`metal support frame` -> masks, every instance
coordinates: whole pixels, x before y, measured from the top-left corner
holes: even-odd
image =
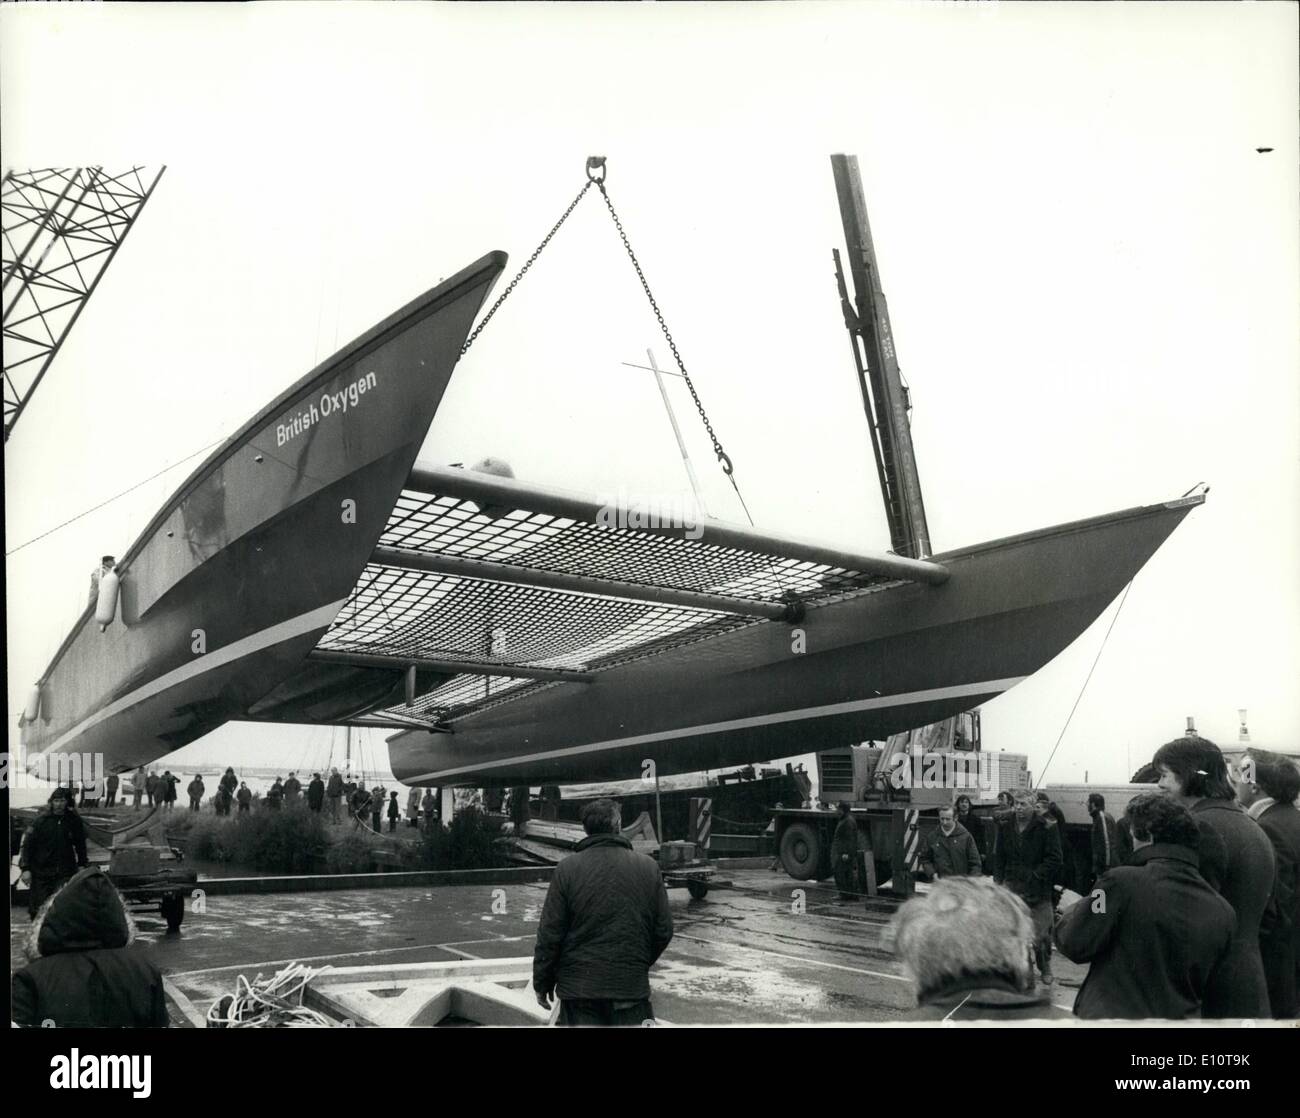
[[[507,677],[562,682],[589,683],[596,681],[597,673],[569,669],[541,668],[487,661],[469,661],[415,657],[401,657],[354,652],[316,649],[308,655],[310,661],[362,668],[374,668],[405,672],[411,667],[446,673]]]
[[[619,598],[656,604],[725,612],[774,620],[788,619],[792,610],[788,604],[764,602],[743,598],[542,570],[437,553],[406,551],[389,547],[379,547],[373,553],[371,562],[396,569],[413,570],[477,580]]]
[[[851,552],[801,539],[769,535],[744,526],[713,520],[703,520],[690,527],[664,523],[629,530],[663,538],[694,539],[700,544],[730,548],[885,577],[936,585],[946,582],[950,573],[942,564],[885,553]],[[593,524],[627,523],[628,510],[602,501],[591,495],[524,484],[515,480],[469,470],[417,463],[406,485],[412,491],[470,501],[482,506],[515,509]]]
[[[5,175],[0,193],[0,209],[3,213],[3,262],[4,416],[6,441],[80,314],[162,176],[165,166],[146,184],[139,166],[111,176],[101,168],[53,168]]]

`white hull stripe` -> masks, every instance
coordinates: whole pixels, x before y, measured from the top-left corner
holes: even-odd
[[[991,681],[892,695],[681,728],[536,753],[521,753],[509,758],[429,772],[408,778],[412,782],[435,780],[467,773],[478,773],[533,761],[575,756],[673,740],[858,712],[924,703],[971,696],[1000,694],[1028,677],[1022,676]]]
[[[104,721],[146,701],[165,691],[252,654],[320,628],[327,628],[346,602],[345,598],[252,634],[233,643],[197,657],[194,661],[161,676],[101,709],[64,734],[36,756],[58,751],[66,743]]]

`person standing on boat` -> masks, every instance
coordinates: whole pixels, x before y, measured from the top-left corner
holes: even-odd
[[[554,996],[559,998],[559,1025],[640,1025],[654,1020],[648,971],[673,939],[673,922],[662,875],[656,861],[633,850],[631,842],[622,836],[619,805],[603,798],[586,805],[581,816],[586,836],[554,869],[537,931],[533,970],[533,987],[540,1006],[550,1010]]]
[[[337,823],[340,819],[340,804],[344,795],[344,782],[337,768],[333,768],[325,792],[331,822]]]
[[[187,787],[187,792],[189,799],[189,811],[198,813],[201,809],[201,802],[206,789],[200,774],[196,774]]]
[[[104,555],[101,560],[101,565],[92,572],[90,586],[89,604],[94,607],[98,601],[100,584],[104,575],[113,571],[115,564],[115,558],[111,555]]]
[[[284,785],[284,796],[286,804],[291,807],[297,804],[302,787],[301,783],[296,776],[296,772],[290,772],[288,779]]]
[[[88,865],[85,827],[73,804],[70,789],[59,787],[51,793],[46,808],[42,810],[24,836],[19,861],[21,880],[30,890],[28,900],[29,916],[34,919],[43,902],[76,873],[78,869]]]
[[[251,791],[245,782],[241,782],[238,789],[236,797],[238,804],[238,809],[240,813],[247,813],[251,810],[252,795]]]
[[[306,794],[307,805],[310,811],[319,814],[322,810],[325,793],[325,785],[321,778],[319,773],[313,773],[311,781],[308,786]]]
[[[1161,746],[1154,757],[1159,789],[1190,812],[1200,831],[1200,860],[1202,876],[1227,900],[1237,915],[1236,933],[1228,960],[1217,972],[1205,997],[1203,1015],[1209,1018],[1265,1018],[1269,1012],[1268,992],[1259,945],[1260,924],[1272,894],[1277,867],[1273,847],[1263,830],[1235,801],[1235,792],[1228,778],[1226,763],[1218,746],[1206,738],[1184,736]]]

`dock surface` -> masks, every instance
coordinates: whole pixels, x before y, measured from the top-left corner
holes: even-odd
[[[675,929],[673,942],[651,972],[652,1001],[659,1019],[681,1025],[903,1022],[913,1005],[911,986],[887,944],[890,902],[838,904],[829,883],[798,882],[781,873],[750,869],[728,869],[734,888],[713,890],[704,900],[692,900],[684,890],[669,890]],[[531,956],[547,884],[525,883],[501,886],[381,887],[324,892],[208,896],[204,913],[188,911],[180,934],[168,935],[160,918],[138,915],[139,945],[201,1014],[217,997],[233,991],[236,976],[270,975],[292,961],[317,966],[349,966]],[[1063,1008],[1071,1008],[1079,969],[1057,957],[1057,973],[1067,981],[1053,987],[1052,1000]],[[11,912],[11,963],[22,966],[21,944],[28,924],[25,909]]]

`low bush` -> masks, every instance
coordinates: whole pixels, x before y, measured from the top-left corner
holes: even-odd
[[[373,869],[373,852],[384,845],[371,831],[357,829],[352,831],[333,841],[326,852],[326,868],[328,873],[364,873]]]
[[[494,844],[501,830],[501,818],[490,818],[476,805],[459,810],[447,828],[435,824],[425,832],[417,848],[419,864],[426,868],[438,870],[491,868],[503,865],[507,862]]]

